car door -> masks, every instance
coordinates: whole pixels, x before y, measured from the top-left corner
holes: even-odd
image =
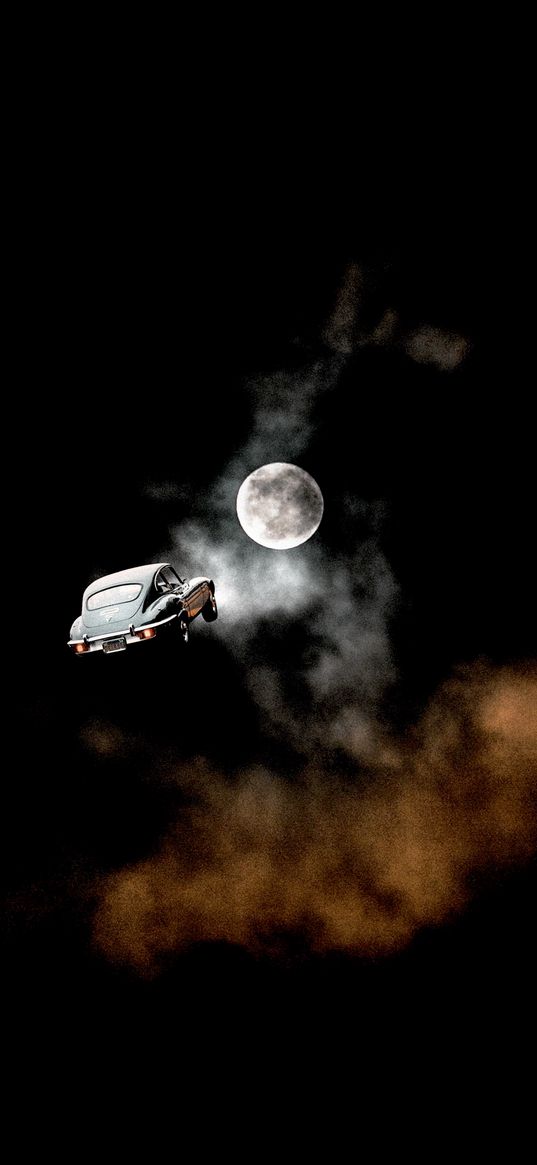
[[[165,593],[175,594],[179,596],[183,602],[188,613],[188,604],[187,600],[189,591],[184,581],[179,578],[173,568],[165,566],[158,573],[155,581],[157,589]]]
[[[190,618],[194,618],[201,610],[205,603],[208,596],[208,587],[206,583],[194,584],[194,586],[187,596],[188,610]]]

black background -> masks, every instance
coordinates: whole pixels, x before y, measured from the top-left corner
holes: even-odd
[[[258,722],[240,677],[222,647],[205,637],[185,676],[145,677],[137,659],[122,688],[70,656],[64,644],[90,573],[154,559],[181,509],[156,508],[143,492],[148,481],[177,479],[205,492],[249,433],[252,417],[247,378],[326,353],[321,335],[348,262],[357,261],[377,274],[368,309],[373,327],[388,305],[410,326],[426,321],[470,336],[471,353],[456,374],[444,376],[393,351],[363,350],[351,357],[331,398],[324,400],[308,467],[323,485],[328,539],[331,497],[351,484],[358,495],[388,503],[383,545],[403,594],[392,632],[399,678],[386,700],[394,725],[410,724],[452,666],[481,657],[499,663],[523,660],[531,653],[532,445],[526,400],[528,369],[521,332],[516,216],[494,196],[495,151],[477,143],[475,123],[444,113],[436,151],[409,115],[400,135],[376,150],[329,137],[314,119],[310,137],[294,122],[287,142],[255,126],[233,142],[217,115],[187,141],[181,129],[153,121],[94,118],[83,105],[71,116],[60,99],[49,124],[34,110],[28,180],[21,183],[20,259],[13,292],[21,309],[15,418],[18,468],[12,491],[17,512],[13,556],[27,578],[18,598],[26,632],[14,664],[17,711],[13,768],[6,777],[5,848],[8,855],[10,1000],[22,1029],[65,1028],[84,1042],[93,1031],[139,1030],[184,1040],[187,1023],[214,1048],[214,1032],[259,1048],[301,1048],[321,1037],[400,1049],[409,1041],[447,1050],[461,1038],[478,1053],[502,1035],[513,1039],[531,1011],[535,965],[531,950],[535,873],[530,867],[489,875],[464,914],[439,930],[423,931],[401,955],[373,963],[337,954],[313,957],[302,951],[282,963],[222,946],[203,946],[173,960],[154,983],[109,966],[90,946],[91,901],[64,893],[66,884],[94,868],[105,872],[146,855],[177,805],[121,758],[104,765],[79,747],[79,726],[91,716],[109,718],[192,755],[201,745],[215,761],[238,764],[257,746]],[[204,686],[208,675],[217,694],[210,725],[200,709],[187,718],[178,743],[173,717],[178,688]],[[357,457],[355,425],[365,434]],[[230,729],[239,719],[241,746]]]

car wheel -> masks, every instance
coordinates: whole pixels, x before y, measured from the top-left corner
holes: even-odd
[[[218,612],[216,600],[212,594],[206,602],[201,611],[202,616],[205,621],[209,623],[215,621],[218,616]]]
[[[179,634],[181,639],[184,644],[188,644],[190,635],[189,624],[188,619],[186,615],[181,615],[179,621]]]

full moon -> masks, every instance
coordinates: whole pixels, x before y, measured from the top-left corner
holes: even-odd
[[[249,537],[263,546],[275,549],[287,549],[295,547],[308,540],[316,531],[322,519],[324,506],[322,493],[315,480],[304,470],[293,464],[276,462],[265,465],[252,472],[242,483],[237,496],[237,513],[240,524]]]

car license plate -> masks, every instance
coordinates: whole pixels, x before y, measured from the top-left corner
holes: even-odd
[[[109,653],[126,649],[126,641],[125,636],[117,639],[107,641],[103,643],[103,653]]]

